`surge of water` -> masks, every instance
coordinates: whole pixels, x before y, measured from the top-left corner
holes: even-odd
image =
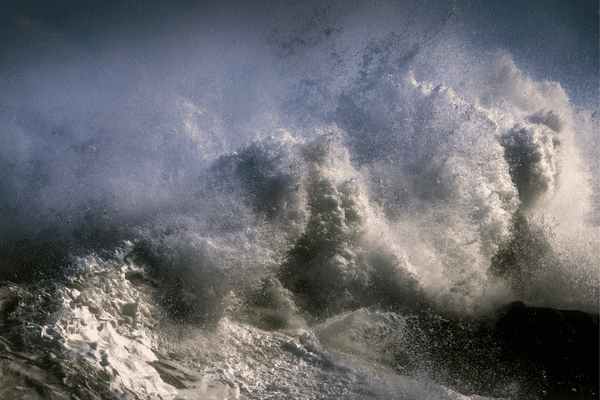
[[[29,50],[13,35],[3,47],[16,51],[11,64],[2,68],[0,107],[0,278],[23,286],[4,285],[20,306],[1,306],[5,326],[18,322],[43,340],[30,345],[55,349],[56,358],[84,362],[77,370],[98,384],[91,389],[118,397],[313,398],[464,398],[456,392],[527,399],[557,386],[517,369],[508,372],[488,361],[504,358],[502,337],[485,327],[509,303],[597,314],[600,286],[597,263],[600,258],[597,103],[575,107],[561,84],[534,78],[506,50],[469,48],[460,24],[461,5],[439,2],[432,8],[417,2],[336,3],[193,5],[184,2],[169,10],[123,14],[81,36],[54,30],[47,20],[24,15],[6,19],[28,44]],[[34,54],[41,58],[20,68],[17,61]],[[499,348],[476,347],[488,335]],[[33,311],[47,295],[48,313]],[[474,353],[461,356],[460,345]],[[149,22],[157,31],[143,33]]]

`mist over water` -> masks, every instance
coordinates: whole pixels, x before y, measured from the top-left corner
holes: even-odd
[[[410,316],[430,323],[432,332],[444,324],[430,315],[476,320],[515,300],[530,306],[597,313],[599,296],[600,218],[598,103],[587,93],[572,92],[597,65],[574,59],[580,75],[551,81],[540,77],[537,54],[526,60],[522,52],[469,36],[469,20],[484,5],[458,2],[305,2],[214,3],[176,2],[171,6],[128,2],[90,9],[72,5],[56,18],[32,10],[4,15],[0,92],[0,278],[6,282],[70,281],[59,299],[90,326],[98,326],[95,340],[77,323],[55,321],[65,346],[94,365],[128,367],[116,350],[121,336],[128,338],[122,320],[134,329],[163,329],[149,346],[133,353],[144,357],[153,352],[189,354],[201,365],[237,364],[248,396],[262,390],[292,394],[294,389],[265,389],[269,374],[262,366],[285,350],[307,362],[307,375],[324,367],[330,378],[359,375],[348,387],[381,399],[400,389],[418,398],[439,383],[464,391],[468,384],[454,382],[452,372],[437,373],[435,357],[424,357],[427,340]],[[381,363],[402,374],[396,379],[352,367],[332,352],[350,354],[368,365]],[[159,385],[143,388],[112,375],[112,381],[136,393],[162,393]],[[509,378],[501,389],[488,387],[478,394],[510,396]],[[209,331],[181,331],[175,326],[183,321]],[[245,345],[261,348],[264,354],[245,357]],[[154,354],[141,363],[156,376]],[[115,312],[113,329],[100,316]],[[209,349],[221,339],[224,354]],[[381,392],[370,392],[378,385],[360,379],[383,382]],[[108,301],[109,286],[120,303]],[[582,32],[565,24],[573,38]],[[82,343],[96,342],[89,353]],[[179,339],[167,340],[171,328]]]

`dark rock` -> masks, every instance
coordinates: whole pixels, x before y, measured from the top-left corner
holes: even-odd
[[[530,382],[535,383],[543,398],[553,399],[582,398],[598,398],[599,388],[599,337],[598,316],[578,311],[570,311],[545,308],[529,307],[520,302],[514,302],[499,310],[493,334],[493,338],[501,348],[500,359],[506,366],[511,366]]]
[[[433,312],[422,313],[406,321],[405,332],[408,346],[400,346],[396,349],[394,369],[403,374],[418,373],[423,368],[438,382],[467,395],[474,394],[495,397],[508,397],[519,400],[598,399],[599,389],[599,339],[598,314],[527,306],[521,302],[513,302],[481,318],[442,316]]]

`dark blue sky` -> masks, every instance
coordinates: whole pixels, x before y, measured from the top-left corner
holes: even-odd
[[[475,47],[484,49],[499,48],[508,50],[514,57],[517,63],[536,78],[559,81],[576,103],[590,101],[590,96],[598,101],[599,80],[599,2],[594,0],[565,1],[559,0],[473,0],[469,1],[458,1],[457,21],[463,24],[463,28]]]
[[[560,81],[576,104],[597,103],[599,86],[599,7],[597,1],[529,0],[457,0],[454,24],[462,31],[474,50],[489,51],[504,49],[510,52],[519,66],[524,69],[536,79]],[[88,1],[0,1],[0,58],[3,62],[0,72],[4,77],[42,56],[52,58],[54,52],[59,53],[61,46],[77,46],[92,51],[109,37],[140,35],[140,39],[153,35],[152,27],[160,26],[171,17],[185,16],[185,10],[191,6],[209,16],[214,9],[228,7],[239,10],[249,10],[257,4],[269,2],[235,1],[200,1],[180,0],[167,2],[158,0]],[[433,8],[439,1],[431,1]]]

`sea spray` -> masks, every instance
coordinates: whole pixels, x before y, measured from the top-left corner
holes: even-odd
[[[1,66],[3,95],[0,101],[0,277],[5,283],[0,292],[2,395],[173,398],[463,398],[483,396],[526,399],[564,395],[597,396],[598,214],[598,133],[596,103],[575,106],[584,96],[567,85],[549,80],[523,58],[497,46],[480,47],[462,22],[467,8],[459,2],[404,2],[284,3],[262,2],[258,6],[178,3],[141,12],[109,5],[86,35],[31,15],[5,20],[17,34],[1,50],[10,62]],[[19,48],[17,37],[31,41]]]

